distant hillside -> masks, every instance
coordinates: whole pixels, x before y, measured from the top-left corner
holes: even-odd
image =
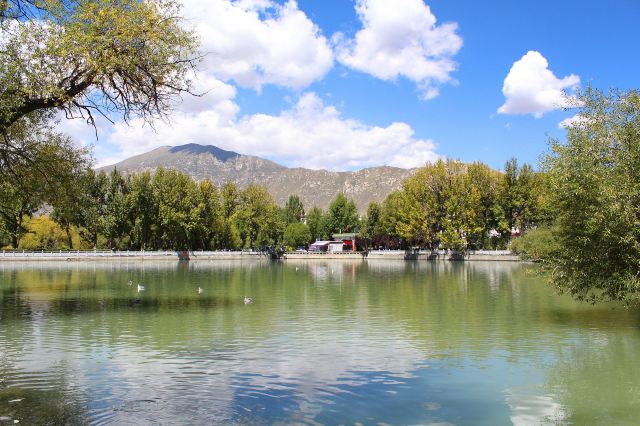
[[[145,170],[155,171],[159,167],[172,168],[187,174],[197,180],[208,179],[219,185],[231,180],[241,187],[245,187],[252,183],[265,185],[280,205],[284,205],[290,194],[299,194],[307,210],[315,205],[326,209],[337,193],[342,192],[354,199],[362,215],[371,201],[381,201],[392,191],[400,187],[402,181],[414,173],[416,169],[405,169],[393,167],[376,167],[364,169],[354,172],[336,172],[298,168],[288,168],[259,157],[239,154],[231,151],[226,151],[214,146],[193,144],[174,147],[161,147],[147,153],[132,157],[114,165],[103,167],[102,170],[111,171],[114,167],[125,173],[133,173]]]

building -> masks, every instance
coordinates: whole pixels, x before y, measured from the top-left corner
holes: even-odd
[[[309,246],[309,251],[312,252],[327,252],[329,248],[329,243],[330,245],[331,241],[317,241],[315,242]]]
[[[355,240],[358,235],[357,233],[340,233],[338,234],[333,234],[332,237],[334,243],[341,242],[342,244],[342,249],[338,251],[348,251],[353,252],[357,251],[356,243]]]

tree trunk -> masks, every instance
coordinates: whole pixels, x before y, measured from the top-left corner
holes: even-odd
[[[74,249],[73,248],[73,244],[70,225],[71,224],[67,223],[65,229],[66,232],[68,245],[70,250]]]

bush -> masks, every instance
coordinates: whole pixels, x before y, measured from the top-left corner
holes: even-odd
[[[538,227],[540,228],[529,230],[525,235],[516,238],[512,240],[510,247],[512,251],[520,255],[523,259],[538,262],[543,261],[550,258],[553,253],[558,250],[559,244],[552,228],[548,227]]]
[[[27,233],[21,239],[18,248],[24,250],[49,250],[68,249],[67,236],[64,230],[55,222],[47,216],[41,216],[37,218],[29,219],[26,224]]]
[[[311,240],[311,233],[309,228],[306,224],[300,223],[293,223],[288,225],[284,233],[284,243],[287,248],[295,250],[297,247],[302,246],[307,247]]]

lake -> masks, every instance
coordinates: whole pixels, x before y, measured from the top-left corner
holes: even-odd
[[[634,424],[640,415],[640,311],[612,305],[590,306],[560,295],[535,273],[535,266],[511,262],[347,261],[290,261],[282,262],[252,261],[132,262],[0,263],[0,424],[110,424],[445,424],[468,425],[537,424]]]

